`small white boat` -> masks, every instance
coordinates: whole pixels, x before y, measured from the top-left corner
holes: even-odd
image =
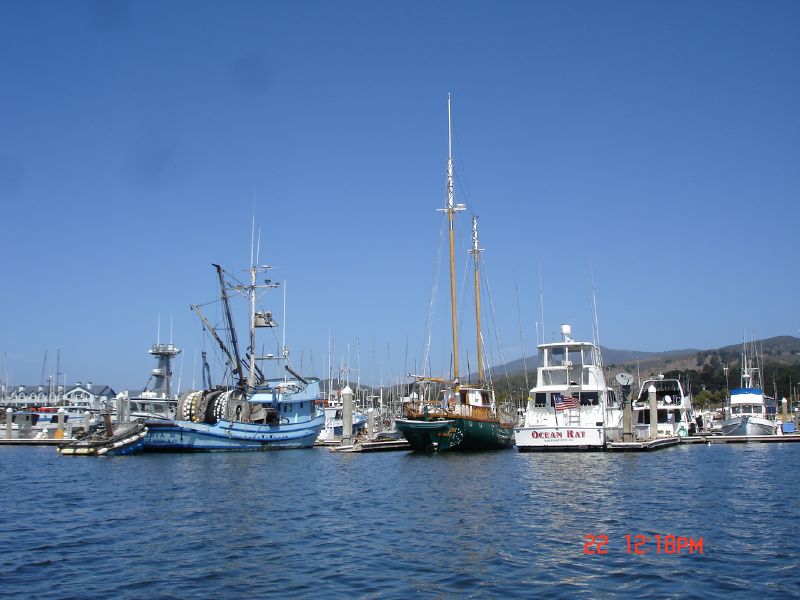
[[[777,423],[767,414],[767,399],[762,390],[758,381],[759,369],[751,365],[744,347],[742,354],[741,388],[732,389],[726,413],[726,417],[721,426],[722,435],[735,436],[775,435],[777,431]]]
[[[325,415],[325,424],[317,439],[317,443],[324,444],[329,444],[341,441],[344,431],[344,407],[341,395],[341,390],[331,394],[328,400],[323,407]],[[367,416],[362,412],[354,408],[352,414],[352,436],[355,436],[365,428],[367,421]]]
[[[690,396],[685,393],[679,380],[669,378],[665,379],[662,374],[656,379],[648,379],[642,384],[638,398],[633,403],[634,414],[633,418],[635,435],[637,439],[649,439],[651,421],[649,399],[649,391],[652,386],[655,390],[656,398],[657,424],[657,437],[685,437],[695,432],[696,425]]]

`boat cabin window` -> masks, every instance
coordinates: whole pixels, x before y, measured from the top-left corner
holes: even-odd
[[[562,365],[564,360],[564,355],[565,353],[563,348],[549,348],[543,350],[543,355],[542,366],[547,367],[557,365]]]
[[[597,364],[595,358],[595,353],[593,348],[589,347],[582,348],[582,364],[585,366],[594,366]]]
[[[579,394],[581,405],[599,405],[599,396],[597,392],[583,392]]]
[[[534,405],[537,406],[546,406],[546,393],[545,393],[540,392],[535,394],[534,401]]]
[[[567,385],[568,371],[562,368],[556,368],[554,369],[548,369],[542,370],[542,373],[544,381],[538,385]]]

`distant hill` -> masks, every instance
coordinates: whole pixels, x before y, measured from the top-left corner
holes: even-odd
[[[722,363],[738,362],[741,349],[741,344],[714,349],[685,349],[660,352],[647,352],[628,350],[619,350],[601,347],[604,365],[614,372],[626,370],[635,371],[638,367],[639,371],[655,374],[659,372],[674,370],[700,370],[706,364],[717,365],[721,368]],[[763,353],[765,361],[787,364],[800,364],[800,338],[789,336],[779,336],[756,341],[756,347]],[[538,364],[538,355],[525,358],[524,363],[521,358],[493,368],[494,375],[505,374],[511,376],[523,373],[526,365],[529,375],[534,374]]]

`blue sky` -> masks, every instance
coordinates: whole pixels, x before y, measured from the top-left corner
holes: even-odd
[[[335,342],[334,364],[360,365],[362,380],[387,382],[421,365],[441,232],[447,146],[447,93],[452,93],[457,198],[478,215],[491,302],[486,297],[486,337],[496,341],[490,363],[534,353],[538,332],[551,340],[562,322],[572,323],[575,337],[590,339],[594,290],[603,345],[645,351],[736,344],[745,330],[759,337],[798,335],[798,198],[800,194],[800,3],[790,2],[182,2],[102,2],[0,1],[0,203],[2,207],[0,345],[11,383],[38,384],[45,350],[49,352],[46,374],[54,373],[57,347],[67,382],[92,380],[124,389],[146,384],[160,314],[162,342],[171,339],[185,350],[176,367],[185,389],[199,374],[196,357],[202,348],[212,349],[188,307],[217,297],[213,261],[240,275],[249,262],[252,213],[261,232],[261,260],[274,266],[271,277],[286,282],[286,334],[295,366],[325,376],[330,338]],[[448,369],[447,282],[441,279],[432,330],[431,370]],[[471,294],[465,290],[460,306],[464,330],[462,364],[473,341]],[[461,287],[467,258],[469,214],[460,214],[457,273]],[[284,297],[278,291],[264,301],[280,316]]]

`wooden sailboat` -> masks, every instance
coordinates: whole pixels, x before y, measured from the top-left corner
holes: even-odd
[[[480,314],[479,253],[477,226],[477,218],[473,216],[473,247],[471,251],[474,261],[476,321],[478,353],[478,385],[463,385],[460,381],[458,355],[458,329],[457,325],[454,238],[454,222],[456,213],[465,210],[465,206],[454,202],[452,139],[450,123],[450,97],[448,94],[448,128],[447,207],[438,210],[447,214],[449,229],[450,287],[452,333],[453,380],[425,377],[414,377],[418,381],[445,385],[440,403],[429,404],[424,401],[409,404],[404,411],[404,418],[396,420],[396,429],[402,433],[414,450],[433,451],[456,450],[486,450],[512,447],[514,443],[514,424],[512,415],[504,415],[498,410],[493,390],[487,388],[483,371]]]

